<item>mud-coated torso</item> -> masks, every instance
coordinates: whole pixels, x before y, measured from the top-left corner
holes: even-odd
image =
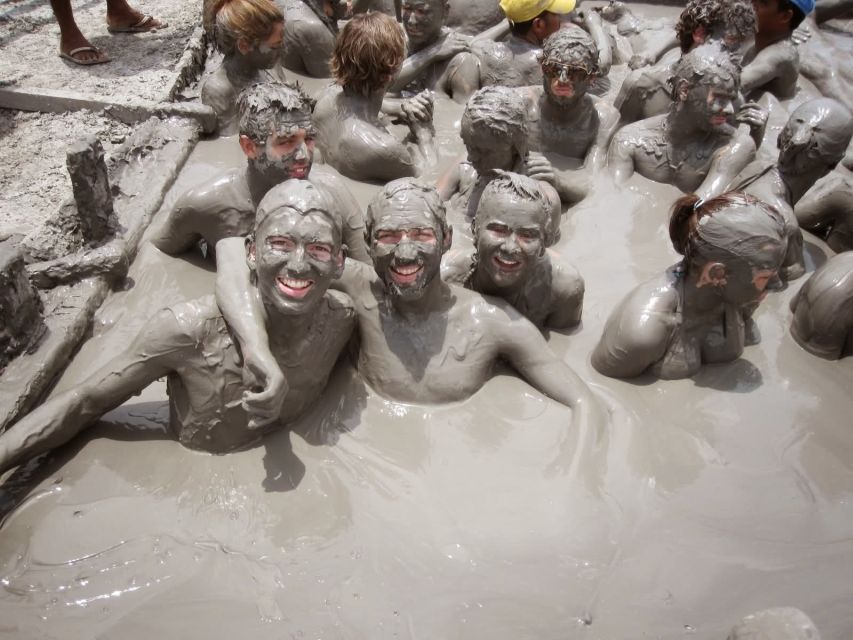
[[[529,146],[532,151],[550,151],[569,157],[584,159],[591,146],[595,143],[599,130],[600,120],[595,101],[600,99],[586,95],[570,118],[558,122],[542,117],[543,103],[547,99],[543,87],[530,87],[524,90],[528,106]]]
[[[318,66],[325,66],[326,72],[322,76],[329,77],[328,63],[334,48],[336,33],[320,20],[316,14],[301,0],[276,0],[285,17],[282,51],[282,64],[288,69],[303,73],[308,72],[304,61],[307,55],[313,57],[318,61]]]
[[[496,85],[511,87],[521,87],[542,84],[542,73],[538,58],[542,48],[522,39],[511,35],[505,42],[481,41],[472,45],[472,51],[477,57],[480,63],[480,83],[482,87]]]

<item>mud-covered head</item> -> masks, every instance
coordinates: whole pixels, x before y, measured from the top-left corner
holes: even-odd
[[[723,300],[740,305],[762,300],[768,282],[776,275],[783,259],[786,247],[784,219],[774,208],[757,198],[741,192],[729,192],[705,201],[692,194],[681,197],[674,203],[669,224],[669,233],[674,249],[684,257],[683,266],[686,273],[695,275],[696,287],[711,286]]]
[[[578,27],[571,26],[562,29],[546,39],[539,59],[543,75],[543,86],[550,99],[558,103],[573,104],[586,95],[590,85],[599,72],[598,59],[599,51],[591,37],[583,30]]]
[[[757,28],[756,15],[751,2],[747,0],[689,0],[681,14],[675,28],[683,54],[710,39],[719,41],[728,48],[736,49],[747,39],[753,36]]]
[[[812,621],[805,613],[798,609],[790,607],[781,607],[761,611],[744,617],[731,631],[726,640],[820,640],[820,633]]]
[[[449,0],[403,0],[401,10],[401,20],[412,48],[419,49],[435,41],[439,36],[444,25],[449,9]]]
[[[475,92],[468,101],[461,122],[461,136],[467,150],[469,162],[481,176],[495,169],[511,170],[526,156],[528,149],[528,131],[525,102],[519,92],[500,86],[487,86]]]
[[[373,198],[367,208],[365,236],[375,271],[383,282],[388,293],[406,300],[419,299],[433,280],[439,276],[441,257],[450,247],[452,240],[451,229],[447,223],[445,207],[437,191],[433,186],[411,178],[402,178],[390,182]]]
[[[803,103],[792,113],[777,140],[779,151],[779,166],[783,176],[809,176],[811,180],[816,180],[833,170],[844,157],[853,136],[853,116],[849,110],[839,102],[830,98],[818,98]]]
[[[614,23],[618,21],[629,13],[629,9],[625,3],[619,0],[609,0],[608,4],[604,5],[599,10],[602,18],[609,22]]]
[[[717,43],[709,43],[698,47],[683,55],[674,67],[672,76],[669,81],[673,101],[671,109],[676,113],[683,112],[687,117],[684,121],[694,122],[697,129],[732,136],[736,131],[734,119],[735,109],[734,104],[740,88],[740,68],[732,59],[728,52]]]
[[[355,15],[338,34],[330,63],[331,72],[337,83],[349,91],[361,95],[367,96],[386,87],[397,73],[406,55],[404,32],[393,18],[381,12],[370,12]]]
[[[484,272],[495,286],[502,288],[523,284],[533,272],[539,258],[543,256],[552,234],[551,225],[551,202],[541,188],[541,183],[527,176],[498,170],[495,176],[483,190],[473,223],[474,240],[477,252],[478,270]]]
[[[240,144],[252,167],[274,184],[292,178],[307,178],[313,161],[316,131],[312,122],[313,100],[306,95],[298,85],[274,82],[264,82],[250,85],[241,92],[237,102]]]
[[[254,235],[247,242],[247,261],[254,275],[254,281],[268,310],[287,315],[304,314],[313,309],[325,293],[333,279],[340,277],[344,263],[344,252],[342,246],[342,223],[333,198],[327,191],[304,180],[291,179],[272,188],[260,202],[256,214]]]
[[[213,31],[217,48],[226,56],[242,55],[246,57],[249,64],[258,69],[270,68],[277,62],[282,48],[284,19],[283,13],[272,0],[215,0],[206,4],[206,22],[213,25]]]

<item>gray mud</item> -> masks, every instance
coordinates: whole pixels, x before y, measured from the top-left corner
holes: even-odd
[[[789,302],[806,277],[769,296],[754,316],[763,338],[733,363],[706,366],[692,380],[608,380],[593,369],[588,360],[612,308],[635,286],[678,260],[667,239],[667,211],[678,190],[634,176],[623,194],[615,194],[603,179],[565,219],[556,251],[578,267],[587,284],[582,326],[570,334],[550,333],[550,346],[620,412],[607,439],[578,443],[567,429],[570,411],[538,394],[511,372],[501,371],[471,399],[450,406],[423,407],[385,401],[363,385],[348,366],[339,368],[318,406],[295,426],[246,451],[218,457],[189,451],[168,437],[165,385],[158,381],[64,449],[7,477],[0,505],[20,486],[26,497],[0,529],[0,631],[11,637],[114,638],[440,638],[723,639],[739,617],[767,607],[796,606],[810,615],[825,638],[853,637],[853,510],[853,432],[850,428],[853,357],[832,363],[809,355],[791,339]],[[113,295],[100,310],[96,337],[84,345],[56,388],[65,390],[117,351],[156,308],[212,291],[212,264],[165,256],[148,244],[131,268],[127,290]],[[163,206],[165,211],[182,191],[215,172],[244,162],[235,140],[200,142]],[[449,141],[461,115],[442,103],[436,107],[438,137]],[[810,275],[832,252],[806,233],[806,271]],[[347,181],[362,206],[379,187]],[[462,150],[458,136],[441,150],[445,165]]]

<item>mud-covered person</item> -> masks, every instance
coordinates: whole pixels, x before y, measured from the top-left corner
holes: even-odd
[[[397,73],[405,57],[404,33],[395,20],[384,13],[372,12],[354,16],[339,33],[333,53],[331,68],[336,84],[330,87],[319,97],[314,113],[314,122],[317,128],[319,145],[325,160],[344,175],[357,180],[387,181],[395,178],[417,175],[436,158],[433,136],[431,94],[424,92],[401,103],[399,111],[394,114],[409,126],[409,139],[398,139],[387,130],[382,111],[387,88]]]
[[[602,99],[588,93],[590,86],[599,74],[598,51],[591,37],[584,30],[568,28],[551,35],[544,43],[540,60],[543,78],[542,85],[523,89],[528,106],[529,146],[531,150],[544,153],[551,152],[582,160],[584,171],[555,172],[554,184],[564,205],[578,201],[585,196],[591,179],[605,164],[608,146],[618,124],[619,115],[616,109]]]
[[[327,289],[331,281],[342,273],[344,263],[340,222],[331,196],[305,180],[291,180],[271,190],[258,207],[255,235],[242,250],[242,261],[253,276],[246,293],[256,296],[268,338],[270,356],[279,368],[280,383],[288,391],[272,413],[262,414],[267,427],[260,430],[245,408],[256,394],[244,385],[241,355],[212,295],[165,308],[149,319],[127,348],[84,381],[42,405],[0,436],[0,472],[64,443],[159,378],[168,376],[170,412],[169,428],[173,436],[185,447],[221,454],[251,444],[271,428],[277,428],[297,418],[319,397],[339,356],[355,325],[355,311],[347,295]]]
[[[451,246],[452,232],[446,221],[444,206],[435,188],[407,177],[390,182],[370,203],[366,218],[368,241],[373,267],[349,261],[336,285],[353,299],[358,317],[359,338],[358,373],[380,395],[402,403],[437,404],[464,400],[478,391],[490,377],[497,361],[506,360],[523,378],[547,396],[573,409],[572,424],[584,428],[601,428],[607,415],[585,383],[554,354],[537,328],[502,299],[484,297],[478,293],[443,281],[439,274],[442,256]],[[223,241],[218,252],[217,297],[248,358],[275,363],[269,356],[262,311],[254,296],[247,295],[246,282],[249,276],[238,238]]]
[[[602,336],[592,355],[592,364],[602,374],[617,378],[632,378],[647,372],[664,379],[686,378],[698,373],[703,364],[729,362],[741,357],[746,341],[743,308],[763,300],[768,282],[775,277],[785,252],[784,222],[780,214],[757,198],[742,193],[730,192],[707,200],[701,200],[694,194],[684,196],[674,203],[669,228],[672,245],[684,259],[659,276],[639,285],[623,299],[607,320]]]
[[[315,130],[312,121],[312,101],[296,86],[271,82],[250,85],[242,92],[238,101],[239,125],[239,144],[246,158],[246,167],[231,169],[189,190],[180,196],[168,214],[152,228],[149,238],[156,247],[167,254],[177,255],[190,249],[203,239],[210,250],[224,237],[247,236],[254,226],[256,208],[271,188],[291,178],[302,179],[324,187],[333,195],[343,218],[343,236],[349,257],[364,261],[369,261],[363,238],[363,216],[360,208],[340,176],[331,168],[321,165],[314,167]]]
[[[272,0],[214,0],[205,6],[209,14],[207,21],[212,24],[217,48],[223,53],[223,60],[219,68],[201,83],[201,102],[216,111],[219,135],[233,135],[237,129],[237,97],[243,89],[251,84],[267,80],[281,80],[270,72],[278,63],[283,40],[284,16]]]
[[[539,64],[539,57],[544,40],[561,28],[563,17],[575,8],[575,0],[501,0],[500,5],[511,24],[510,36],[503,42],[493,42],[486,40],[476,43],[471,52],[459,54],[453,62],[455,69],[454,75],[455,99],[465,99],[482,87],[497,85],[509,87],[519,87],[537,85],[541,82],[541,70]]]
[[[331,74],[329,65],[338,31],[338,20],[346,18],[348,8],[346,0],[275,0],[284,15],[284,33],[281,60],[284,67],[295,72],[318,78],[328,78]]]
[[[754,195],[772,206],[784,216],[786,225],[787,250],[779,275],[784,280],[792,280],[801,277],[805,272],[804,241],[798,220],[802,218],[814,228],[822,226],[806,219],[802,209],[795,216],[795,208],[803,197],[815,184],[834,170],[844,156],[853,136],[853,117],[845,106],[831,98],[818,98],[805,102],[793,111],[777,140],[779,155],[775,163],[763,167],[757,162],[745,169],[735,188]],[[824,228],[830,221],[822,220]]]
[[[757,18],[758,27],[753,46],[743,56],[743,68],[741,82],[744,95],[751,100],[757,99],[765,92],[771,93],[781,100],[793,98],[797,92],[797,82],[799,74],[799,55],[796,44],[790,39],[793,33],[815,6],[814,0],[753,0]]]
[[[453,81],[455,77],[455,67],[451,65],[451,59],[458,54],[469,49],[471,39],[453,32],[444,25],[449,8],[449,0],[402,0],[402,24],[407,36],[408,46],[408,56],[403,63],[399,72],[389,87],[389,92],[415,94],[425,90],[437,91],[454,97]]]
[[[650,180],[673,185],[686,192],[694,192],[704,199],[720,194],[755,157],[756,146],[747,127],[736,128],[738,120],[749,116],[743,112],[752,107],[745,107],[736,113],[735,104],[740,86],[740,70],[722,47],[713,43],[700,46],[684,55],[675,66],[671,83],[673,100],[667,114],[656,116],[625,126],[614,135],[608,153],[608,165],[617,184],[622,184],[636,172]]]
[[[520,91],[498,86],[491,86],[479,90],[469,99],[461,121],[461,136],[466,148],[466,158],[455,165],[437,182],[439,192],[448,205],[452,222],[458,233],[466,235],[475,216],[483,189],[495,175],[495,170],[511,171],[525,174],[547,183],[543,186],[552,204],[552,232],[548,239],[549,246],[555,241],[559,228],[561,212],[560,196],[552,185],[557,179],[550,162],[541,153],[530,153],[525,101]]]
[[[735,52],[755,34],[757,21],[751,0],[689,0],[680,15],[674,29],[672,41],[665,41],[667,48],[674,47],[656,64],[646,66],[638,61],[633,64],[638,67],[627,75],[614,102],[620,113],[621,123],[626,124],[665,113],[673,102],[669,84],[673,69],[680,56],[707,42],[716,42],[731,52]]]
[[[519,174],[497,170],[496,175],[484,189],[473,224],[474,249],[449,251],[444,257],[441,274],[444,280],[484,294],[504,299],[537,327],[558,330],[572,328],[580,322],[585,288],[583,279],[576,268],[545,248],[551,231],[551,204],[540,182]]]

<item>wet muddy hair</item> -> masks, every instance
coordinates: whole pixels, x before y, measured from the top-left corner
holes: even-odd
[[[225,55],[236,53],[238,40],[243,39],[255,46],[270,36],[276,23],[284,21],[283,13],[272,0],[206,0],[204,4],[204,23],[212,28],[214,40],[218,49]]]
[[[387,76],[395,74],[406,56],[406,44],[403,30],[393,18],[381,12],[370,12],[355,15],[338,34],[330,63],[331,73],[339,85],[362,95],[367,95],[381,88],[387,82]]]
[[[482,204],[486,198],[486,194],[510,194],[519,199],[535,203],[540,207],[545,218],[545,239],[551,235],[551,203],[541,187],[539,181],[522,174],[496,169],[494,173],[495,177],[486,185],[482,193],[476,213],[472,223],[472,229],[475,235],[478,233],[482,221],[488,218],[491,212],[487,210]]]
[[[740,89],[740,82],[741,68],[723,48],[717,43],[707,43],[699,46],[687,53],[683,54],[673,68],[672,75],[668,82],[673,102],[673,108],[677,107],[680,102],[678,98],[678,90],[684,83],[689,87],[700,85],[710,86],[722,81],[733,81],[736,89]]]
[[[462,127],[468,127],[481,131],[487,131],[499,137],[508,139],[521,158],[526,155],[528,148],[527,110],[524,100],[517,91],[502,86],[487,86],[474,93],[468,101],[462,117]]]
[[[369,247],[372,241],[375,222],[381,210],[395,202],[405,202],[415,199],[419,200],[422,208],[430,213],[440,228],[443,240],[447,238],[449,231],[445,206],[436,188],[432,185],[414,178],[407,177],[394,180],[386,184],[384,188],[374,196],[367,208],[365,218],[365,238]]]
[[[591,75],[599,74],[598,57],[599,51],[591,37],[583,29],[570,27],[561,29],[548,37],[544,42],[539,61],[543,70],[552,65],[565,65],[573,69],[577,69]]]
[[[697,28],[702,27],[709,32],[721,26],[728,27],[744,38],[754,33],[756,29],[756,16],[751,3],[747,0],[689,0],[681,14],[675,28],[682,52],[687,53],[694,44],[693,33]]]
[[[316,185],[306,180],[292,178],[273,187],[262,199],[257,208],[255,218],[255,232],[271,216],[285,209],[293,210],[302,216],[306,216],[313,213],[320,214],[331,222],[339,242],[342,242],[342,218],[337,209],[335,200],[327,190],[320,185]]]
[[[686,271],[692,259],[701,255],[706,258],[736,255],[747,259],[769,243],[784,243],[784,219],[776,209],[758,198],[742,192],[729,192],[703,201],[695,194],[688,194],[677,199],[672,208],[669,225],[669,234],[674,250],[684,257],[680,270]],[[725,228],[727,220],[726,211],[734,208],[750,208],[754,213],[746,226],[741,218],[736,223],[741,226],[725,229],[725,233],[720,233],[721,225]],[[709,224],[710,219],[720,224]]]
[[[260,82],[248,86],[240,94],[237,101],[237,109],[240,135],[245,135],[257,144],[263,144],[277,127],[280,116],[287,112],[304,112],[309,123],[315,102],[297,84],[273,82]]]

